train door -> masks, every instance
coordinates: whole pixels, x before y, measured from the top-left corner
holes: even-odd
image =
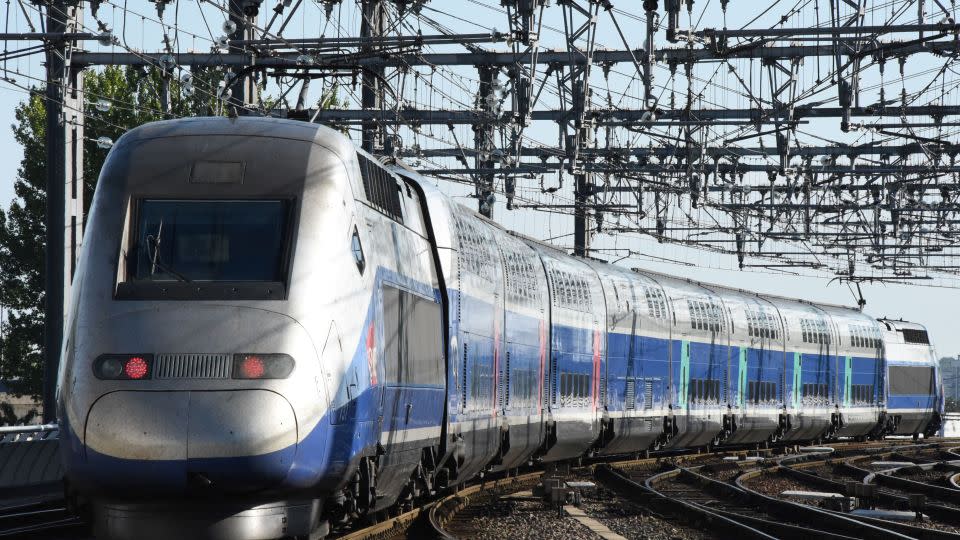
[[[384,431],[388,433],[385,446],[389,447],[402,445],[406,439],[406,432],[404,428],[408,419],[404,417],[403,411],[410,402],[409,396],[405,391],[401,378],[404,371],[404,354],[406,346],[406,334],[403,328],[403,305],[402,298],[405,293],[395,286],[385,284],[382,288],[383,322],[383,346],[384,370],[383,405]]]
[[[732,363],[734,351],[733,343],[734,323],[733,312],[728,302],[722,301],[723,308],[726,318],[726,336],[723,342],[723,349],[720,359],[722,371],[720,403],[724,405],[731,403],[731,396],[730,392],[731,384]]]

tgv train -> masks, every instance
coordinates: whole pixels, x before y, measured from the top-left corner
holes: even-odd
[[[62,454],[70,498],[78,508],[90,509],[98,535],[114,538],[266,538],[322,535],[330,526],[377,513],[480,475],[528,464],[672,448],[931,433],[938,429],[942,407],[938,367],[925,329],[918,324],[871,318],[856,310],[734,290],[579,258],[508,232],[438,192],[433,183],[398,164],[385,165],[331,129],[303,122],[252,118],[201,118],[149,124],[126,133],[109,153],[94,197],[75,279],[59,377],[58,398]]]

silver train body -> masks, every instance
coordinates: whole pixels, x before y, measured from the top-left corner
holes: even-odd
[[[900,321],[877,321],[856,310],[750,293],[574,258],[545,245],[514,235],[440,194],[429,181],[397,164],[386,165],[356,149],[345,136],[321,126],[283,120],[203,118],[148,124],[119,139],[104,166],[92,206],[71,300],[57,393],[69,493],[80,507],[90,508],[98,533],[113,538],[267,538],[308,535],[469,480],[482,472],[510,469],[535,461],[563,461],[591,454],[623,454],[658,448],[928,433],[937,428],[942,401],[934,353],[922,326]]]

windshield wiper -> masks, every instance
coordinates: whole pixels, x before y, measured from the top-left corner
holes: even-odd
[[[162,221],[158,230],[157,238],[152,235],[147,235],[145,239],[147,244],[148,255],[150,259],[151,267],[151,275],[156,274],[157,268],[173,276],[178,280],[184,282],[190,282],[190,280],[182,274],[178,272],[161,260],[159,249],[160,245],[159,237],[162,231]]]

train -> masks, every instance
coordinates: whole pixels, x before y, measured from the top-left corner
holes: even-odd
[[[109,151],[93,198],[69,303],[57,392],[61,456],[70,506],[89,515],[98,538],[318,538],[343,525],[373,518],[482,476],[536,464],[565,464],[591,456],[627,455],[651,450],[814,442],[840,437],[929,436],[938,432],[943,410],[941,375],[926,328],[908,321],[872,318],[857,309],[738,290],[582,258],[507,230],[441,193],[435,182],[396,160],[369,155],[338,130],[311,123],[284,119],[208,117],[154,122],[126,132]]]

